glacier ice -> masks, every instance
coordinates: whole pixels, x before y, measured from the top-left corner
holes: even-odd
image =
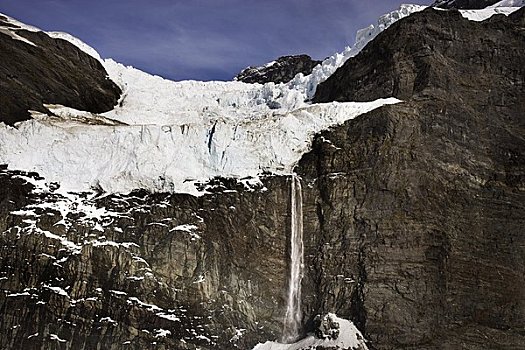
[[[361,103],[310,104],[308,100],[313,97],[317,85],[326,79],[349,58],[356,55],[368,42],[394,22],[424,8],[418,5],[402,5],[399,9],[381,17],[376,24],[359,31],[355,45],[328,58],[307,76],[299,74],[287,84],[247,84],[235,81],[229,82],[170,81],[121,64],[109,59],[102,59],[93,48],[66,33],[54,32],[49,35],[69,41],[102,62],[109,75],[124,91],[119,103],[113,110],[101,115],[95,115],[62,106],[48,106],[58,116],[54,117],[34,113],[34,119],[17,124],[15,128],[0,123],[0,163],[6,163],[11,168],[37,172],[51,182],[61,183],[61,191],[88,191],[94,188],[108,192],[127,192],[139,187],[154,191],[184,192],[198,195],[202,193],[194,185],[217,176],[235,177],[241,179],[253,178],[263,172],[290,174],[301,156],[308,151],[315,133],[346,121],[380,106],[400,102],[393,98]],[[476,11],[464,11],[464,16],[474,20],[481,20],[495,13],[509,13],[517,8],[501,7]],[[39,30],[9,18],[10,22],[28,30]]]

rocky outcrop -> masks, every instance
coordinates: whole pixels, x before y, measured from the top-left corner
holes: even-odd
[[[326,315],[322,317],[321,315],[317,315],[314,319],[314,326],[315,328],[314,333],[317,338],[321,339],[330,340],[334,340],[338,338],[340,334],[340,326],[338,322],[330,315]]]
[[[482,9],[486,7],[497,3],[502,0],[437,0],[430,6],[437,7],[447,9]]]
[[[116,105],[121,92],[119,88],[107,77],[107,73],[99,61],[80,50],[72,44],[62,39],[54,39],[42,32],[34,32],[18,29],[5,18],[0,17],[0,122],[10,124],[31,118],[28,110],[47,112],[43,104],[59,104],[78,109],[98,113],[110,110]]]
[[[307,245],[308,285],[311,289],[305,314],[315,314],[330,310],[352,319],[376,349],[498,349],[520,349],[525,342],[522,325],[525,320],[525,232],[525,157],[525,71],[521,62],[525,54],[523,30],[524,9],[508,17],[496,16],[482,23],[469,22],[456,13],[428,9],[395,24],[367,46],[360,55],[350,60],[317,89],[316,101],[372,100],[381,97],[395,96],[404,99],[404,103],[378,109],[318,136],[312,152],[303,158],[298,170],[315,190],[308,194],[311,217],[304,229],[312,234]]]
[[[235,78],[236,80],[248,83],[260,83],[262,84],[270,82],[279,83],[286,83],[293,79],[299,73],[306,75],[310,74],[315,66],[321,63],[321,61],[312,60],[311,56],[305,55],[296,55],[294,56],[284,56],[280,57],[275,61],[269,63],[264,66],[258,67],[249,67],[240,72]]]

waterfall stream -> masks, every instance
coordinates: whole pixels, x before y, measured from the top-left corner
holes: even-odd
[[[290,198],[291,214],[290,227],[291,231],[290,240],[291,244],[290,249],[290,271],[288,283],[287,305],[283,329],[282,342],[289,343],[295,341],[299,335],[299,330],[302,316],[301,311],[301,283],[303,275],[303,223],[302,200],[302,190],[300,178],[292,174],[291,183],[291,193]]]

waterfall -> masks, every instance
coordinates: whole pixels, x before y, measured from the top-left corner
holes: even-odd
[[[290,249],[290,271],[288,283],[287,305],[283,330],[282,341],[286,343],[295,341],[299,335],[299,329],[302,317],[301,310],[301,282],[303,275],[303,224],[302,201],[302,191],[300,179],[296,175],[292,175],[291,182],[291,193],[290,198],[291,214],[290,227],[291,231],[290,240],[291,244]]]

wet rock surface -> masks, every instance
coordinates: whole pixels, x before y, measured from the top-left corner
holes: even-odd
[[[34,44],[14,39],[7,35],[7,28],[5,32],[0,32],[0,122],[10,124],[31,118],[28,110],[47,112],[43,104],[59,104],[95,113],[99,113],[109,111],[116,105],[121,92],[119,88],[108,78],[105,70],[96,59],[88,55],[69,42],[61,39],[55,39],[42,32],[32,32],[25,30],[16,30],[16,34]],[[0,18],[0,27],[14,27]]]
[[[294,56],[284,56],[280,57],[275,61],[261,67],[249,67],[240,72],[236,77],[236,80],[248,83],[260,83],[262,84],[270,82],[279,83],[286,83],[293,79],[297,74],[302,73],[306,75],[310,74],[315,66],[321,63],[321,61],[313,60],[309,55],[296,55]]]

